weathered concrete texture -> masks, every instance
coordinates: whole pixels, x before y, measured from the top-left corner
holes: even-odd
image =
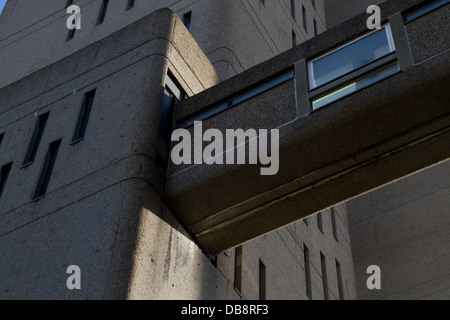
[[[5,63],[0,64],[0,87],[5,86],[69,55],[88,45],[92,44],[159,9],[168,7],[181,17],[188,12],[192,12],[191,33],[219,73],[221,79],[225,79],[266,60],[292,47],[291,40],[292,29],[296,31],[300,42],[313,37],[313,18],[317,21],[318,31],[325,31],[325,22],[322,1],[316,1],[317,11],[312,8],[311,1],[301,0],[308,13],[308,32],[303,31],[301,16],[301,5],[297,6],[297,21],[291,16],[289,0],[277,1],[268,1],[264,7],[260,0],[239,1],[227,0],[207,0],[197,1],[193,0],[173,1],[162,0],[136,1],[134,8],[126,10],[128,0],[110,1],[104,23],[97,25],[102,0],[81,0],[74,3],[82,8],[82,29],[76,32],[74,39],[66,42],[68,31],[66,27],[67,16],[64,1],[51,1],[16,0],[8,2],[0,19],[0,60]],[[146,26],[146,31],[155,26]]]
[[[441,165],[431,168],[362,197],[349,202],[347,206],[349,217],[356,278],[359,298],[364,299],[443,299],[448,300],[450,296],[450,286],[448,271],[448,267],[450,263],[449,251],[450,229],[449,203],[450,181],[450,161]],[[367,277],[366,270],[369,265],[379,265],[382,272],[382,289],[371,291],[367,289],[366,284]]]
[[[444,31],[450,28],[450,5],[447,5],[442,8],[408,23],[406,27],[408,32],[412,52],[415,62],[418,63],[436,54],[440,53],[449,49],[450,37],[449,33]]]
[[[285,124],[280,129],[280,172],[274,177],[261,177],[258,166],[195,165],[180,173],[174,167],[168,179],[166,197],[170,206],[180,217],[190,234],[194,235],[201,246],[210,253],[216,253],[339,203],[345,201],[450,157],[449,150],[445,147],[449,142],[448,129],[450,125],[447,103],[448,82],[448,53],[435,56],[369,88],[347,97],[310,115]],[[239,83],[242,75],[220,84],[180,104],[175,119],[182,119],[190,112],[204,110],[227,93],[220,93],[225,84],[242,90],[243,83]],[[235,113],[231,109],[204,121],[203,129],[213,128],[213,124],[238,121],[243,128],[257,128],[257,124],[239,122],[246,117]],[[301,49],[315,47],[313,41],[271,60],[275,70],[291,59],[304,57]],[[277,95],[273,100],[264,102],[275,106],[287,114],[292,112],[292,104],[281,95]],[[260,66],[246,72],[255,71],[254,78],[248,77],[247,82],[255,81],[257,75],[267,77],[267,71]],[[327,32],[321,36],[335,39],[335,33]],[[242,103],[249,106],[248,112],[251,113],[253,100]],[[268,129],[278,128],[281,124],[275,122]]]
[[[135,249],[140,245],[140,237],[153,230],[140,230],[141,221],[149,214],[164,218],[164,207],[155,195],[162,193],[163,177],[154,162],[159,140],[158,130],[161,101],[166,72],[169,68],[190,94],[194,94],[214,84],[217,79],[215,71],[176,15],[165,8],[62,60],[22,80],[0,90],[1,109],[0,128],[6,134],[1,146],[0,163],[15,162],[0,202],[0,249],[3,256],[8,258],[0,263],[2,278],[0,296],[4,298],[27,299],[101,299],[106,298],[117,299],[132,296],[133,261],[141,261]],[[59,138],[62,142],[46,196],[37,202],[30,202],[49,144]],[[20,168],[38,115],[48,111],[50,116],[34,163],[26,168]],[[70,144],[84,94],[95,88],[96,92],[93,106],[84,140],[74,145]],[[64,283],[67,278],[66,270],[69,265],[79,265],[82,272],[82,291],[69,291]],[[196,252],[195,259],[190,264],[211,264],[187,237],[182,240]],[[167,221],[174,230],[180,227],[173,218]],[[181,282],[187,287],[183,297],[188,297],[191,289],[188,282]],[[156,25],[150,33],[144,27],[149,25]],[[160,260],[157,268],[164,268],[165,262]],[[147,295],[148,298],[164,297],[160,295]],[[144,198],[151,195],[151,203]]]

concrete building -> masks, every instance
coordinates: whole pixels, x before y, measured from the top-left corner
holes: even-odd
[[[178,120],[223,97],[245,92],[298,61],[321,53],[360,34],[364,26],[358,21],[347,24],[342,32],[328,33],[293,49],[289,49],[326,30],[324,1],[172,1],[75,1],[82,9],[82,28],[74,33],[67,30],[64,4],[48,1],[17,0],[8,2],[0,19],[0,157],[1,174],[0,193],[0,297],[4,299],[42,298],[65,299],[331,299],[381,298],[364,291],[362,270],[369,259],[364,259],[364,223],[371,218],[358,220],[367,203],[362,200],[341,204],[337,198],[311,205],[309,213],[286,212],[286,216],[310,217],[261,236],[232,249],[222,250],[214,257],[204,253],[218,253],[206,248],[182,215],[188,207],[201,215],[207,213],[204,202],[214,206],[214,194],[229,187],[216,180],[214,188],[198,188],[204,193],[186,206],[181,202],[189,191],[171,199],[180,186],[186,188],[203,177],[199,173],[180,184],[175,180],[171,166],[166,169],[170,148],[164,135],[170,130],[171,102],[191,97],[177,105],[173,118]],[[269,107],[265,111],[271,121],[287,121],[298,98],[298,82],[291,78],[244,104],[249,110],[276,102],[282,111],[274,118]],[[418,72],[433,63],[437,69],[449,44],[439,42],[424,54],[431,62],[422,66],[414,66]],[[79,265],[82,276],[82,290],[69,290],[66,285],[67,267]],[[401,174],[415,170],[419,165],[434,163],[446,155],[445,151],[430,153],[429,161],[411,162]],[[407,10],[422,1],[407,1],[404,5],[386,5],[386,16]],[[238,123],[247,117],[238,107],[223,120]],[[436,96],[435,115],[442,113],[442,96]],[[444,275],[446,269],[439,264],[434,270]],[[403,63],[404,55],[397,53],[393,57]],[[411,70],[400,77],[415,78]],[[252,121],[253,128],[266,124]],[[387,297],[395,297],[395,292],[388,291]],[[445,181],[436,190],[445,190]],[[240,237],[229,232],[229,239]],[[355,247],[351,238],[360,241]],[[353,263],[356,259],[356,279]]]

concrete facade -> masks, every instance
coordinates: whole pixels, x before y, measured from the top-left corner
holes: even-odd
[[[440,177],[436,168],[430,182],[405,196],[399,191],[424,180],[420,177],[401,182],[360,199],[325,210],[321,215],[321,230],[317,216],[300,221],[243,245],[240,293],[236,289],[235,248],[218,254],[214,265],[191,238],[163,198],[164,176],[156,166],[157,153],[166,149],[157,134],[160,108],[166,75],[170,72],[191,97],[292,47],[292,31],[303,41],[313,36],[313,17],[317,19],[319,32],[325,30],[325,8],[322,1],[315,1],[317,10],[312,10],[312,1],[297,1],[295,21],[290,11],[290,1],[236,1],[136,1],[135,9],[125,10],[127,1],[112,1],[105,22],[96,26],[101,1],[74,1],[84,9],[83,29],[67,42],[66,15],[61,4],[47,1],[17,0],[9,0],[0,20],[0,135],[0,166],[12,162],[12,168],[0,200],[0,299],[258,299],[260,288],[259,265],[264,264],[266,273],[265,290],[267,299],[335,299],[421,297],[410,290],[414,281],[431,282],[430,297],[445,297],[449,290],[444,284],[438,288],[433,285],[444,279],[448,256],[438,242],[448,235],[438,227],[448,225],[444,202],[435,206],[441,213],[428,231],[419,231],[416,224],[406,218],[405,230],[415,229],[415,244],[425,237],[429,246],[413,252],[417,256],[439,246],[442,250],[424,260],[405,280],[394,281],[411,265],[392,262],[391,257],[401,252],[410,260],[407,240],[410,234],[405,231],[403,239],[395,237],[395,231],[389,234],[384,218],[397,219],[397,201],[409,202],[426,190],[433,190],[432,199],[441,200],[446,195],[448,178]],[[34,202],[30,201],[50,143],[59,139],[63,140],[45,198]],[[85,139],[77,144],[70,143],[84,94],[95,88],[97,92]],[[50,111],[50,117],[35,160],[31,166],[20,168],[38,116]],[[388,273],[384,281],[393,283],[388,293],[366,292],[364,268],[369,263],[379,263]],[[79,265],[82,272],[82,291],[69,291],[66,286],[68,265]],[[192,11],[191,37],[180,19],[168,10],[155,10],[169,6],[181,19],[186,12]],[[383,237],[365,238],[374,220],[385,233]],[[308,10],[308,33],[302,28],[301,4]],[[435,277],[425,275],[423,269],[437,257],[438,261],[431,270],[436,273]],[[385,212],[383,206],[388,193],[399,196]],[[415,56],[419,61],[437,46],[424,53],[419,42]],[[305,248],[308,248],[310,267],[305,267]],[[383,257],[379,251],[396,243]],[[367,253],[374,253],[379,259],[374,262]],[[352,260],[356,262],[356,280]],[[251,75],[242,81],[252,82]]]
[[[66,42],[65,13],[51,1],[41,4],[45,10],[38,10],[36,1],[9,1],[0,21],[2,33],[2,72],[0,134],[4,134],[0,147],[0,164],[13,163],[0,203],[1,234],[0,238],[1,272],[0,297],[6,299],[259,299],[259,260],[266,266],[266,299],[356,299],[356,294],[346,213],[337,207],[334,222],[338,240],[333,236],[330,212],[323,212],[323,233],[312,218],[307,224],[301,221],[242,247],[242,281],[239,294],[235,289],[235,249],[217,255],[216,267],[192,240],[161,198],[164,177],[155,165],[156,154],[162,147],[157,132],[162,94],[168,69],[190,97],[225,78],[289,48],[292,44],[291,30],[297,28],[285,2],[272,4],[264,9],[259,1],[228,2],[223,6],[212,6],[210,1],[176,1],[171,8],[181,14],[192,9],[193,15],[200,9],[204,20],[194,20],[191,27],[197,41],[193,40],[180,19],[167,10],[158,11],[148,2],[136,1],[135,11],[124,11],[125,2],[113,1],[103,25],[94,28],[100,1],[74,3],[97,8],[82,16],[85,35],[77,33],[72,41]],[[45,198],[31,201],[50,143],[60,139],[61,144]],[[76,144],[70,144],[84,94],[95,88],[96,92],[85,138]],[[38,117],[50,111],[48,121],[34,162],[22,169],[21,165]],[[79,265],[82,273],[82,291],[69,291],[66,286],[69,265]],[[309,277],[305,272],[304,245],[309,251]],[[327,286],[323,285],[322,262],[326,265]],[[281,24],[261,23],[260,19],[273,19]],[[247,37],[252,39],[255,49],[249,51]],[[341,278],[337,275],[336,260],[340,263]],[[270,10],[274,15],[263,15],[262,10]],[[241,27],[248,24],[248,33],[242,32]],[[24,53],[17,61],[14,52]],[[202,28],[200,22],[207,23],[209,28]],[[213,27],[216,20],[224,25]],[[222,20],[216,19],[220,8]],[[311,289],[307,296],[307,281]],[[319,29],[325,25],[319,20]]]

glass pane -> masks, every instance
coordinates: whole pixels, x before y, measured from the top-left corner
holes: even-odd
[[[344,87],[340,88],[324,97],[313,101],[313,110],[317,110],[350,94],[363,89],[392,75],[400,71],[400,70],[397,64],[395,64],[373,74],[367,76]]]
[[[444,5],[449,3],[449,0],[437,0],[430,3],[406,15],[405,19],[407,23],[408,22],[411,21],[436,9]]]
[[[346,74],[377,60],[385,56],[393,51],[391,47],[386,28],[382,29],[354,42],[351,43],[317,60],[312,62],[313,80],[311,84],[311,89],[318,87]]]

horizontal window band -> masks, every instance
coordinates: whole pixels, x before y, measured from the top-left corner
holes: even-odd
[[[387,78],[391,76],[400,72],[400,68],[397,63],[393,63],[375,70],[371,73],[356,79],[350,82],[345,85],[338,87],[333,91],[323,96],[312,101],[312,107],[313,111],[323,108],[330,104],[340,100],[352,94],[362,90]]]
[[[370,73],[375,70],[382,66],[390,63],[391,62],[397,61],[397,54],[394,52],[378,60],[373,62],[350,73],[340,77],[329,83],[316,89],[310,91],[308,95],[311,100],[330,92],[337,87],[338,87],[355,79]]]
[[[294,69],[293,68],[288,71],[281,74],[267,81],[261,83],[248,90],[236,95],[221,102],[212,106],[206,110],[200,112],[181,121],[177,124],[177,128],[187,128],[193,125],[195,121],[203,121],[226,110],[238,105],[268,91],[273,88],[278,86],[290,80],[294,79],[295,75]]]

